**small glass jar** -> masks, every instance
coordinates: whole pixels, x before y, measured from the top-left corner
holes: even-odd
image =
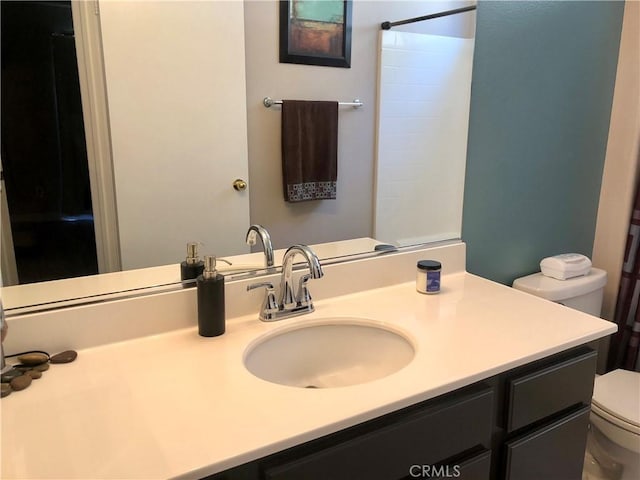
[[[428,294],[435,294],[440,292],[441,268],[441,263],[433,260],[422,260],[417,262],[416,290],[421,293]]]

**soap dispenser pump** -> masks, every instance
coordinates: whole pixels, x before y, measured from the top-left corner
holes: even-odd
[[[181,280],[183,281],[196,279],[204,271],[204,262],[198,258],[198,243],[194,242],[189,242],[187,245],[187,257],[181,264]],[[183,286],[189,286],[193,284],[189,282]]]
[[[197,277],[197,296],[198,318],[198,327],[199,335],[206,337],[212,337],[222,335],[225,331],[225,299],[224,276],[218,273],[216,269],[216,256],[204,256],[204,271]]]

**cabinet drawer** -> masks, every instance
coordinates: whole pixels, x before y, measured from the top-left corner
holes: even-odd
[[[506,443],[506,480],[538,480],[542,479],[575,480],[581,479],[586,441],[586,437],[589,420],[590,407],[586,406],[550,424],[519,438]]]
[[[272,480],[325,480],[329,478],[333,480],[361,478],[387,480],[406,477],[412,465],[432,465],[477,446],[489,447],[492,428],[492,413],[493,391],[488,387],[462,395],[454,400],[449,400],[410,412],[393,423],[330,447],[289,462],[265,470],[265,478]]]
[[[545,368],[541,368],[531,373],[516,377],[507,381],[507,431],[511,432],[552,415],[562,410],[578,404],[589,405],[591,401],[596,364],[596,352],[586,347],[576,351],[574,356],[557,362]]]

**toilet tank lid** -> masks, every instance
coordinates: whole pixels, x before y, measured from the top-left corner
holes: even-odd
[[[590,272],[586,275],[565,280],[560,280],[545,276],[540,272],[516,279],[513,283],[513,287],[531,294],[553,301],[560,301],[590,293],[605,286],[607,278],[606,271],[596,268],[591,268]]]
[[[640,372],[635,372],[619,369],[595,378],[593,397],[593,403],[597,406],[629,424],[640,427]]]

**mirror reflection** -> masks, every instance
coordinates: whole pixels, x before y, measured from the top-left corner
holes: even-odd
[[[187,242],[201,242],[200,253],[240,257],[234,263],[249,270],[264,266],[260,243],[251,251],[244,238],[251,223],[267,227],[276,251],[296,243],[333,245],[322,258],[373,251],[372,246],[382,242],[398,246],[458,237],[464,170],[464,150],[458,166],[437,159],[444,151],[430,151],[425,163],[407,152],[424,148],[414,142],[423,135],[412,119],[442,108],[436,101],[438,92],[411,103],[397,97],[402,92],[378,90],[378,66],[383,59],[379,41],[380,23],[464,6],[474,2],[354,1],[352,67],[348,69],[278,63],[278,2],[163,2],[99,2],[99,17],[86,2],[2,2],[2,149],[3,177],[2,276],[5,285],[169,265],[170,276],[148,279],[148,286],[179,281],[179,263],[185,259]],[[339,109],[337,199],[290,204],[283,199],[280,136],[281,107],[265,108],[261,101],[265,98],[349,101],[359,97],[364,107]],[[450,171],[458,190],[445,215],[453,221],[452,228],[429,218],[430,204],[418,183],[408,188],[406,178],[420,171],[425,175],[438,164],[447,166],[436,175],[442,181]],[[397,28],[401,31],[473,39],[475,12]],[[424,231],[404,233],[401,239],[392,234],[406,224],[424,225]],[[387,96],[387,117],[378,118],[379,97]],[[441,82],[449,82],[447,63],[440,61]],[[66,285],[60,298],[82,295]],[[233,188],[237,179],[246,182],[246,189]],[[383,154],[392,162],[375,166]],[[394,164],[394,158],[410,158],[409,162]],[[386,70],[393,75],[398,66],[391,63]],[[425,70],[420,63],[409,69]],[[456,144],[466,146],[466,137]]]

